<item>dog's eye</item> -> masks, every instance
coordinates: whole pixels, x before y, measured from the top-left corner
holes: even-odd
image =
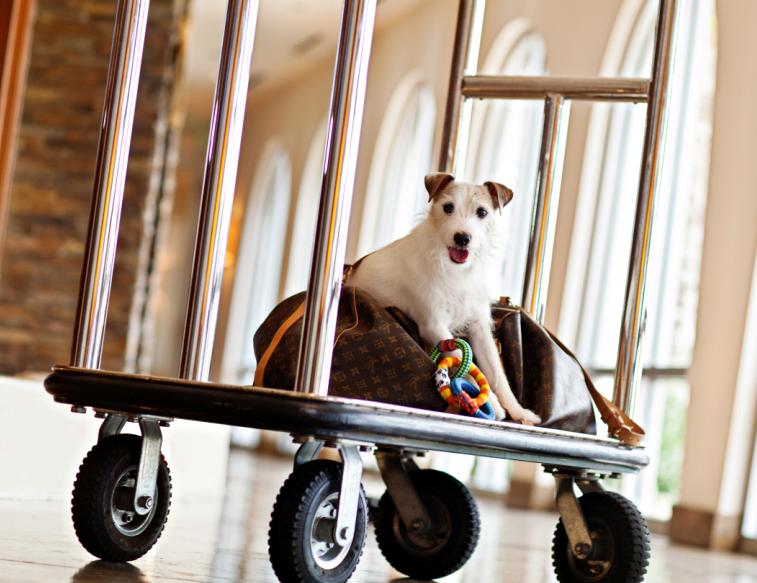
[[[454,211],[454,204],[452,203],[447,203],[442,206],[444,212],[449,215],[453,213]]]
[[[479,207],[476,211],[476,215],[481,219],[485,218],[488,214],[488,211],[483,207]]]

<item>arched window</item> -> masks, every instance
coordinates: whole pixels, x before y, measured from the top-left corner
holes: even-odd
[[[474,105],[468,154],[470,160],[465,171],[466,178],[477,183],[491,180],[503,183],[512,189],[516,196],[504,212],[503,227],[506,238],[501,281],[495,282],[497,295],[506,294],[518,299],[522,289],[532,212],[542,124],[542,106],[539,102],[527,100],[485,100]],[[519,18],[508,23],[495,40],[481,70],[481,74],[500,75],[542,75],[546,73],[546,49],[542,37],[534,31],[527,20]]]
[[[684,375],[690,363],[694,339],[711,129],[711,104],[715,78],[714,0],[693,0],[681,6],[661,188],[657,208],[649,267],[644,364],[647,369],[637,398],[636,415],[646,428],[653,465],[639,478],[624,479],[622,490],[636,500],[645,513],[667,519],[677,491],[688,388]],[[561,335],[575,346],[584,363],[593,370],[601,389],[611,393],[624,297],[637,195],[646,110],[644,105],[621,104],[611,106],[604,104],[595,106],[590,123],[561,317]],[[620,12],[601,73],[638,78],[650,75],[658,1],[627,0]]]
[[[326,135],[326,120],[322,120],[311,141],[303,169],[296,205],[296,212],[289,254],[284,297],[289,296],[306,289],[308,282],[310,263],[312,256],[323,173],[324,148]]]
[[[291,168],[288,155],[278,143],[272,142],[264,150],[257,168],[245,214],[239,248],[236,259],[236,268],[222,370],[223,381],[249,385],[252,381],[255,365],[252,340],[255,331],[280,298],[282,267],[289,210],[291,186]]]
[[[416,72],[411,72],[399,83],[388,104],[377,141],[369,178],[359,235],[358,256],[364,255],[406,234],[424,218],[427,206],[427,196],[423,183],[423,177],[430,169],[436,107],[432,90]]]

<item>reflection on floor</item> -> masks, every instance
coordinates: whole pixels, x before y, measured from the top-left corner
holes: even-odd
[[[27,583],[71,582],[75,583],[252,582],[276,582],[267,558],[268,519],[275,495],[291,468],[289,461],[237,451],[231,453],[227,494],[224,501],[174,501],[164,535],[154,550],[133,565],[97,562],[78,546],[70,522],[67,502],[0,502],[0,582]],[[542,583],[553,581],[549,549],[556,518],[553,514],[514,511],[505,508],[498,500],[479,500],[483,523],[482,539],[474,556],[460,572],[444,579],[444,583]],[[653,560],[647,580],[652,583],[757,583],[757,559],[740,555],[713,553],[669,545],[663,536],[653,539]],[[391,581],[407,581],[389,567],[378,550],[371,531],[358,570],[351,581],[358,583],[385,583]],[[381,484],[369,476],[365,485],[369,496],[381,493]]]

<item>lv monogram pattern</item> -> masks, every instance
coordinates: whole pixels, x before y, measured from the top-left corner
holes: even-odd
[[[392,316],[399,311],[380,308],[365,292],[347,286],[342,292],[337,318],[336,343],[333,355],[329,395],[363,399],[440,411],[446,410],[446,404],[437,394],[432,381],[436,367],[417,340],[411,334],[414,325],[405,318],[403,324]],[[296,370],[296,362],[302,328],[301,319],[287,331],[268,362],[263,379],[265,387],[293,389]],[[254,338],[255,353],[259,359],[281,324],[304,299],[304,293],[289,298],[277,306],[257,331]]]

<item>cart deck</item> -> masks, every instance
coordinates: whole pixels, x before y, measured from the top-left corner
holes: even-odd
[[[504,422],[487,421],[463,416],[338,397],[323,397],[283,390],[229,385],[56,366],[45,381],[46,390],[59,402],[132,416],[152,415],[290,432],[313,436],[327,441],[346,440],[362,444],[408,449],[444,451],[537,462],[550,466],[591,470],[603,474],[637,472],[649,462],[644,448],[626,446],[612,439]]]

